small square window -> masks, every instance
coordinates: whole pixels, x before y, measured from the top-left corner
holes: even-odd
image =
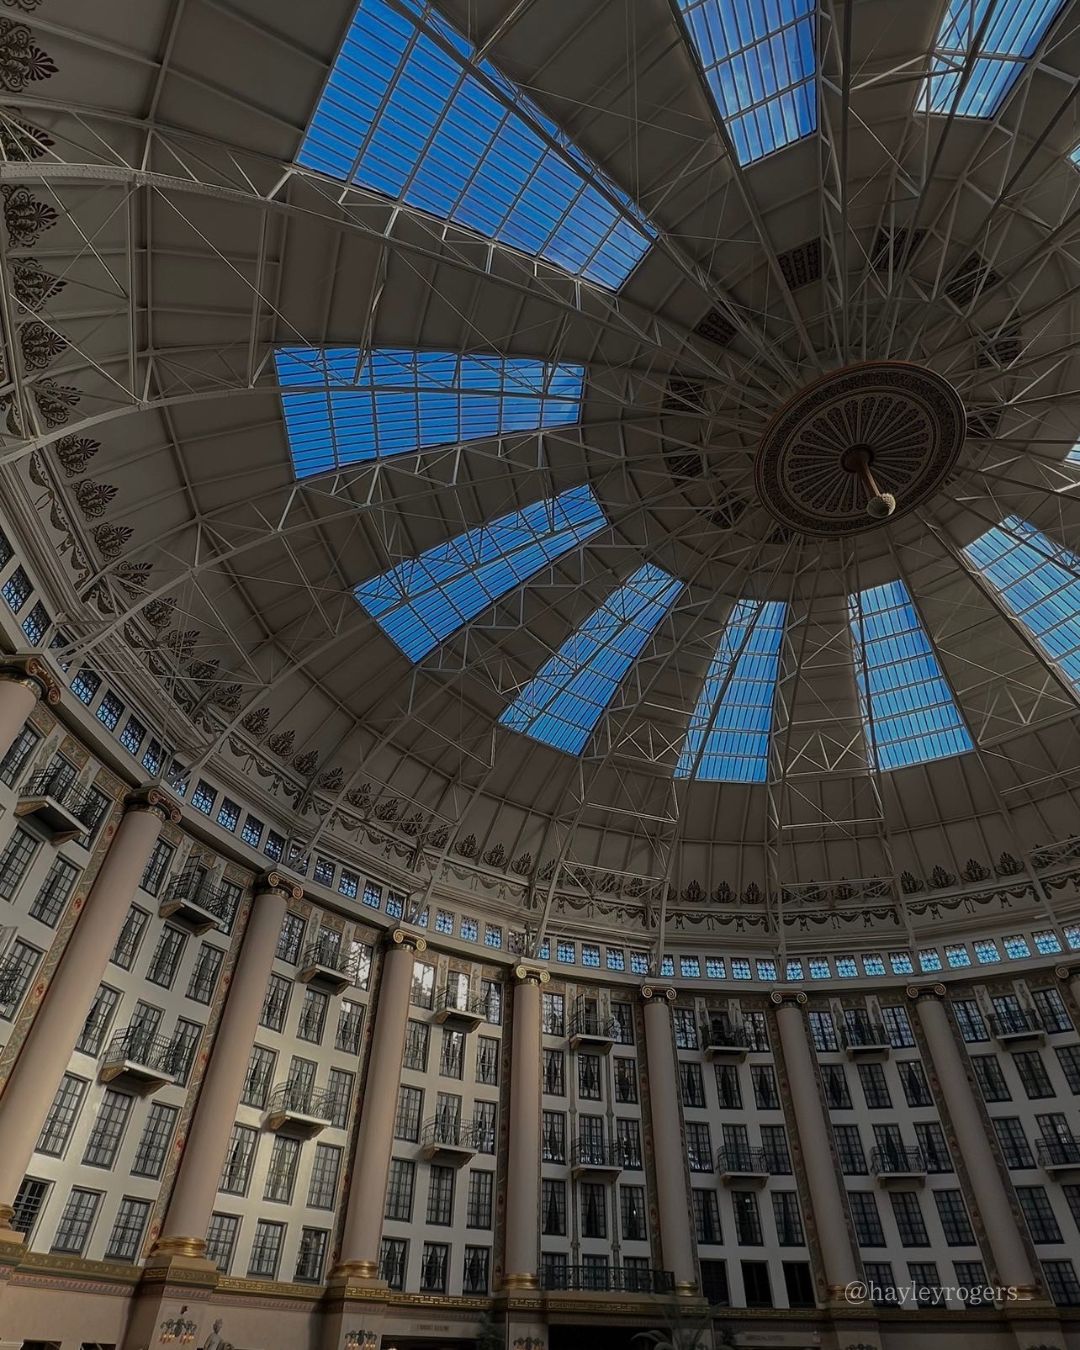
[[[991,964],[1000,963],[1001,956],[995,941],[987,939],[975,940],[973,944],[977,962],[981,964]]]
[[[503,931],[501,927],[496,925],[487,924],[485,928],[484,945],[492,949],[501,949],[503,942]]]
[[[285,843],[285,838],[273,830],[269,830],[263,850],[264,855],[275,861],[280,861],[283,854]]]
[[[731,970],[732,978],[736,980],[748,980],[752,978],[752,974],[750,961],[745,958],[731,958]]]
[[[776,982],[778,975],[776,961],[770,959],[764,960],[759,958],[756,963],[757,978],[763,981],[770,982]]]
[[[558,963],[571,964],[576,963],[576,945],[574,942],[565,940],[558,940],[556,949],[557,959]]]
[[[204,780],[200,780],[192,794],[191,805],[202,813],[208,815],[212,812],[217,794],[216,790],[210,787]]]
[[[340,875],[337,892],[349,898],[356,898],[359,892],[360,876],[354,872],[343,867]]]
[[[217,820],[218,825],[230,832],[234,832],[239,822],[241,807],[225,796],[218,811]]]
[[[31,594],[33,587],[24,569],[20,566],[12,574],[1,589],[4,598],[12,612],[17,614],[23,607]]]
[[[851,978],[856,977],[858,973],[856,963],[854,957],[837,957],[836,964],[837,975],[841,978]]]
[[[945,946],[945,955],[947,963],[950,968],[962,968],[971,966],[971,960],[965,945],[959,944],[951,944]]]
[[[44,605],[38,601],[22,621],[21,627],[30,644],[35,646],[41,643],[51,623],[50,617]]]
[[[660,973],[661,977],[674,977],[675,972],[673,956],[666,955],[661,958]]]
[[[404,913],[404,898],[400,893],[390,892],[387,896],[385,907],[385,913],[392,918],[402,918]]]
[[[335,864],[331,861],[322,857],[317,857],[312,878],[317,884],[332,886],[334,882],[335,872]]]
[[[255,849],[259,846],[264,828],[264,823],[249,814],[245,820],[241,835],[242,841]]]
[[[125,705],[113,691],[109,690],[103,696],[95,713],[97,720],[109,730],[115,730],[120,718],[124,711]]]
[[[825,958],[811,958],[809,963],[810,975],[811,979],[827,979],[831,977],[831,972],[828,960]]]
[[[630,955],[630,968],[632,974],[643,975],[648,975],[648,958],[646,953],[632,951]]]
[[[1037,951],[1041,954],[1053,954],[1060,953],[1062,949],[1060,940],[1052,930],[1043,930],[1033,934]]]
[[[479,927],[478,920],[474,918],[461,916],[459,926],[459,935],[462,940],[476,942],[479,938]]]
[[[101,684],[101,677],[88,667],[82,667],[71,683],[71,690],[83,705],[90,706]]]
[[[724,958],[708,957],[705,962],[706,976],[710,979],[726,979],[726,964]]]
[[[908,953],[898,952],[891,952],[889,955],[890,966],[893,974],[914,974],[914,967],[911,957]]]
[[[862,958],[863,968],[866,975],[871,976],[883,976],[886,972],[883,956],[876,955],[867,955]]]
[[[435,931],[440,934],[447,935],[452,935],[454,930],[454,917],[452,913],[441,909],[436,913]]]
[[[364,906],[377,910],[381,909],[382,903],[382,888],[378,885],[369,881],[364,884],[361,900]]]
[[[1009,959],[1025,959],[1031,956],[1030,948],[1026,939],[1022,934],[1004,937],[1003,944],[1006,955]]]
[[[923,972],[934,972],[942,970],[942,964],[940,956],[935,949],[922,950],[918,953],[919,959],[920,967]]]
[[[607,969],[615,971],[621,971],[625,970],[625,955],[623,949],[610,947],[606,949],[605,956]]]
[[[680,956],[680,978],[700,978],[701,972],[699,958],[694,957]]]

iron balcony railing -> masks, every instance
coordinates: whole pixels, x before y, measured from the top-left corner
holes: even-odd
[[[45,771],[38,774],[24,785],[20,793],[20,799],[51,798],[77,819],[88,830],[92,830],[97,823],[101,807],[88,791],[78,786],[77,782],[52,771]]]
[[[449,985],[438,991],[435,1001],[435,1011],[458,1013],[471,1017],[486,1018],[488,1010],[488,999],[482,995],[473,996],[467,991]]]
[[[265,1108],[268,1114],[274,1115],[286,1113],[325,1120],[333,1119],[336,1100],[335,1093],[325,1088],[318,1088],[302,1082],[286,1082],[276,1086],[268,1096]]]
[[[712,1047],[749,1050],[749,1037],[745,1027],[741,1022],[728,1016],[716,1015],[704,1019],[701,1025],[701,1041],[704,1048]]]
[[[580,1138],[572,1145],[571,1156],[571,1165],[575,1167],[620,1168],[627,1166],[626,1159],[630,1152],[626,1146],[618,1142],[612,1143]]]
[[[437,1115],[426,1122],[422,1130],[421,1143],[427,1146],[451,1147],[475,1150],[483,1140],[484,1131],[473,1122],[460,1120],[454,1116],[442,1117]]]
[[[652,1268],[644,1269],[628,1269],[617,1266],[593,1265],[544,1266],[541,1273],[541,1288],[551,1291],[589,1291],[635,1293],[664,1295],[674,1293],[674,1274],[670,1271]]]
[[[112,1035],[102,1056],[102,1063],[106,1066],[127,1063],[172,1076],[182,1073],[184,1065],[184,1051],[181,1043],[136,1026],[130,1026],[119,1030]]]
[[[717,1170],[721,1173],[742,1173],[760,1175],[766,1175],[770,1173],[769,1156],[765,1150],[759,1147],[722,1147],[718,1150],[716,1160]]]
[[[869,1048],[886,1047],[890,1044],[884,1025],[869,1018],[861,1018],[857,1020],[843,1022],[840,1027],[842,1042],[846,1048]]]
[[[926,1162],[922,1149],[916,1146],[889,1145],[872,1148],[870,1161],[871,1171],[876,1175],[888,1175],[922,1173],[926,1172]]]
[[[1036,1141],[1037,1155],[1040,1167],[1049,1167],[1080,1166],[1080,1140],[1071,1136],[1057,1136],[1049,1138],[1041,1138]]]
[[[0,1007],[7,1007],[14,1003],[19,994],[25,972],[23,967],[14,957],[0,958]]]
[[[568,1036],[586,1036],[614,1040],[618,1039],[621,1029],[620,1025],[616,1019],[603,1017],[594,1010],[582,1010],[575,1011],[569,1022]]]
[[[186,901],[209,913],[219,922],[226,922],[228,917],[227,889],[225,885],[211,883],[204,873],[192,870],[181,873],[170,881],[166,891],[166,901]]]
[[[299,964],[302,969],[317,966],[334,972],[348,978],[351,983],[355,982],[360,954],[344,948],[339,944],[316,940],[304,946]]]
[[[993,1013],[990,1017],[991,1028],[995,1037],[1033,1035],[1044,1031],[1043,1025],[1037,1014],[1031,1010],[1017,1009]]]

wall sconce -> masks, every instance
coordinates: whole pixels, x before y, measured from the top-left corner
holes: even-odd
[[[197,1330],[197,1326],[194,1321],[184,1316],[188,1310],[187,1305],[183,1305],[180,1310],[179,1314],[174,1318],[163,1320],[160,1325],[160,1343],[167,1344],[176,1343],[182,1345],[189,1345],[194,1342]]]

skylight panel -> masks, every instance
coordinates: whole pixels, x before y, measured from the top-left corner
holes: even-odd
[[[683,584],[652,564],[645,564],[609,596],[563,644],[558,653],[551,657],[499,718],[502,725],[572,754],[580,754],[628,669],[679,594]]]
[[[354,596],[410,660],[419,661],[450,635],[509,591],[592,536],[606,524],[605,516],[590,487],[582,485],[463,533],[356,586]]]
[[[739,162],[745,166],[817,130],[815,31],[816,0],[678,0],[715,103],[728,128]]]
[[[675,777],[728,782],[764,782],[767,776],[769,741],[786,608],[782,602],[757,602],[742,600],[735,606],[712,660],[688,729],[686,740],[675,771]]]
[[[932,113],[951,113],[965,65],[991,3],[994,7],[974,60],[970,76],[955,106],[958,117],[994,117],[1022,72],[1024,63],[1035,51],[1061,7],[1062,0],[949,0],[935,43],[930,74],[921,89],[917,106]]]
[[[1080,558],[1057,544],[1031,524],[1013,515],[972,542],[964,551],[969,560],[995,588],[1006,606],[1028,630],[1051,661],[1055,662],[1077,691],[1080,687]]]
[[[373,189],[614,289],[623,283],[651,244],[649,227],[624,194],[607,181],[557,127],[488,61],[476,61],[473,47],[427,5],[415,0],[361,0],[297,155],[300,164],[346,182]]]
[[[856,655],[856,676],[863,717],[872,733],[879,769],[889,770],[970,751],[974,747],[937,659],[904,584],[897,580],[849,596],[849,614]]]
[[[381,457],[505,433],[570,425],[580,421],[584,371],[581,365],[443,352],[381,349],[366,353],[356,348],[285,348],[275,353],[287,433],[296,476],[301,478]]]

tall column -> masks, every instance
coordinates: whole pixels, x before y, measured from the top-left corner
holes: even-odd
[[[648,1073],[650,1114],[657,1185],[661,1245],[665,1267],[673,1271],[677,1294],[693,1295],[697,1288],[697,1270],[692,1230],[693,1212],[687,1186],[686,1167],[680,1110],[680,1095],[670,1007],[676,996],[674,990],[643,986],[640,994],[644,1003],[645,1044]]]
[[[426,950],[426,940],[397,929],[388,935],[378,997],[378,1002],[347,1211],[337,1272],[366,1279],[377,1279],[382,1226],[393,1141],[393,1129],[404,1050],[414,958],[414,953]]]
[[[37,656],[8,658],[0,668],[0,759],[6,754],[36,706],[39,697],[54,706],[59,703],[61,694],[59,682],[42,660]]]
[[[514,971],[515,982],[511,1054],[510,1122],[509,1134],[504,1273],[501,1287],[510,1290],[538,1288],[538,1255],[540,1220],[539,1192],[541,1165],[541,1086],[542,1046],[541,989],[551,978],[547,971],[518,966]]]
[[[10,1231],[11,1204],[25,1173],[56,1090],[69,1060],[164,821],[181,819],[177,806],[156,786],[134,794],[104,860],[0,1100],[0,1237],[21,1241]]]
[[[949,1022],[944,1002],[946,990],[942,983],[928,986],[910,986],[906,992],[915,1005],[940,1087],[997,1268],[997,1284],[1016,1287],[1029,1299],[1034,1296],[1039,1285],[1012,1210],[1010,1199],[988,1138],[986,1126],[971,1086],[966,1065]]]
[[[271,870],[256,885],[253,906],[198,1101],[162,1230],[154,1246],[154,1253],[201,1257],[206,1251],[205,1236],[213,1210],[225,1157],[255,1038],[288,899],[303,899],[303,887]]]
[[[847,1224],[846,1204],[836,1172],[831,1162],[830,1131],[819,1093],[816,1065],[806,1033],[803,1010],[807,999],[805,993],[775,993],[770,996],[777,1007],[777,1020],[787,1082],[792,1102],[830,1301],[843,1301],[845,1287],[859,1278],[859,1269]]]

